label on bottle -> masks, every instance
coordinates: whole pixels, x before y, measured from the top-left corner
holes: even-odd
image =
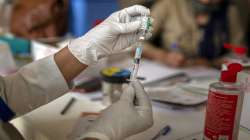
[[[236,113],[237,109],[238,95],[231,95],[209,91],[207,107],[205,124],[204,135],[205,140],[233,140],[233,136],[235,121]]]

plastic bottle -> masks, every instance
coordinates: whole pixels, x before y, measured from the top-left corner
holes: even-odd
[[[241,84],[236,82],[237,77],[237,73],[242,70],[242,66],[237,63],[233,63],[228,65],[228,69],[221,72],[221,77],[219,82],[213,83],[210,85],[208,99],[206,114],[204,133],[204,140],[237,140],[239,131],[240,119],[241,114],[244,95],[243,90]]]

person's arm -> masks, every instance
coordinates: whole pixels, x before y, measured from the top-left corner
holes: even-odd
[[[70,83],[72,80],[74,78],[79,74],[85,69],[87,68],[87,65],[82,63],[76,59],[69,50],[68,47],[66,47],[60,51],[59,52],[55,54],[54,59],[55,57],[55,61],[62,74],[67,82],[68,83]]]
[[[52,56],[47,57],[37,61],[29,64],[19,69],[19,71],[13,74],[9,75],[5,77],[0,77],[3,80],[0,80],[2,96],[1,97],[5,102],[11,109],[12,111],[16,113],[16,116],[22,115],[31,111],[49,102],[66,93],[69,89],[68,85],[63,76],[55,61],[53,54]]]
[[[151,15],[154,20],[153,25],[154,29],[153,30],[151,39],[153,40],[156,36],[158,34],[163,30],[160,29],[162,29],[167,18],[168,13],[167,9],[168,10],[169,0],[159,0],[155,2],[151,9]],[[145,47],[143,52],[143,56],[147,58],[155,60],[159,60],[161,55],[163,54],[163,53],[162,49],[158,49],[157,46],[156,46],[149,41],[146,41],[144,44]]]
[[[66,47],[60,51],[53,56],[48,57],[32,63],[21,68],[17,73],[4,77],[0,77],[0,98],[8,104],[12,111],[16,113],[17,116],[24,114],[41,106],[51,101],[67,92],[69,89],[68,85],[72,80],[76,76],[85,69],[87,68],[87,65],[80,63],[69,51],[67,47]]]
[[[229,10],[228,14],[229,18],[230,36],[230,43],[237,44],[243,44],[244,42],[245,29],[243,28],[243,24],[242,24],[240,19],[238,10],[237,9],[233,4],[231,7],[230,5],[228,12]]]
[[[106,57],[114,53],[119,53],[137,41],[138,37],[137,31],[138,31],[141,25],[141,21],[132,21],[132,16],[146,15],[150,15],[150,11],[146,7],[135,5],[137,6],[130,7],[114,13],[100,24],[81,37],[70,41],[67,47],[63,49],[54,55],[53,55],[32,63],[21,68],[17,73],[4,77],[0,77],[0,96],[9,107],[18,115],[22,115],[31,111],[42,105],[46,104],[69,91],[68,83],[76,76],[90,65],[97,63],[101,58]],[[0,112],[1,114],[6,112]]]
[[[168,17],[169,12],[167,11],[172,8],[169,8],[171,1],[172,0],[159,0],[152,6],[151,11],[151,15],[154,20],[153,25],[154,29],[152,34],[155,35],[158,33],[162,31],[164,23],[165,23]],[[151,37],[154,38],[154,37],[155,36]]]
[[[169,52],[163,49],[160,49],[153,46],[155,45],[145,42],[147,43],[144,43],[145,46],[143,51],[143,55],[144,57],[155,61],[172,67],[179,67],[184,65],[185,63],[185,57],[182,53],[176,52]]]
[[[148,41],[144,43],[145,46],[143,52],[143,56],[146,58],[151,59],[158,62],[165,64],[169,66],[176,67],[182,66],[184,63],[184,59],[185,59],[183,54],[175,52],[169,52],[154,45],[151,41]],[[154,28],[153,33],[152,39],[154,39],[155,38],[158,33],[159,35],[162,31],[166,31],[162,28],[164,28],[164,24],[167,22],[169,14],[169,10],[171,9],[171,0],[159,0],[153,5],[151,14],[154,20],[153,25]]]

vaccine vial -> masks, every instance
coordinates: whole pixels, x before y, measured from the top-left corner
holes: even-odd
[[[102,91],[103,95],[102,100],[103,105],[107,105],[107,106],[112,104],[119,100],[122,93],[123,93],[123,89],[122,88],[124,84],[128,84],[129,81],[128,80],[130,76],[130,71],[128,70],[115,67],[108,67],[110,68],[106,68],[101,71],[102,79]]]
[[[141,23],[141,27],[139,31],[139,36],[140,34],[139,40],[145,40],[147,36],[147,34],[151,34],[152,30],[152,23],[153,21],[151,17],[144,15],[140,17]]]

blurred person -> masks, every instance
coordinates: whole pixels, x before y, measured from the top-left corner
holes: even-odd
[[[132,0],[134,1],[128,0],[119,0],[120,6],[122,8],[137,4],[139,4],[147,7],[148,8],[149,8],[157,1],[159,0]]]
[[[246,45],[249,46],[250,46],[250,12],[249,8],[250,4],[250,0],[234,0],[234,1],[236,4],[238,10],[240,14],[241,20],[243,24],[246,29],[246,35],[245,37],[246,41]],[[250,48],[248,51],[248,55],[250,55]]]
[[[62,36],[66,33],[68,29],[67,27],[68,17],[67,18],[68,12],[68,0],[17,0],[19,1],[14,1],[13,4],[12,12],[10,20],[10,32],[19,37],[21,37],[29,39],[42,39],[44,40],[50,38],[54,38]]]
[[[75,77],[89,66],[97,63],[102,58],[121,52],[129,46],[137,41],[138,35],[137,33],[141,25],[141,21],[131,21],[133,16],[148,15],[150,14],[150,10],[142,6],[133,6],[114,13],[100,24],[81,37],[73,40],[63,49],[54,55],[48,57],[32,63],[21,68],[17,73],[4,77],[0,77],[0,140],[23,140],[21,136],[9,122],[13,117],[23,115],[53,100],[69,91],[69,86],[74,77]],[[137,80],[129,84],[124,90],[120,100],[101,112],[100,117],[79,137],[75,140],[121,140],[133,135],[141,132],[151,127],[153,123],[152,108],[150,101],[142,86]],[[136,96],[139,105],[134,105],[134,100]]]
[[[221,56],[227,52],[223,47],[223,43],[241,44],[243,40],[244,34],[243,29],[238,18],[238,12],[230,0],[159,0],[152,8],[152,16],[154,19],[154,28],[152,40],[145,43],[144,56],[162,63],[175,67],[187,65],[218,65]]]

